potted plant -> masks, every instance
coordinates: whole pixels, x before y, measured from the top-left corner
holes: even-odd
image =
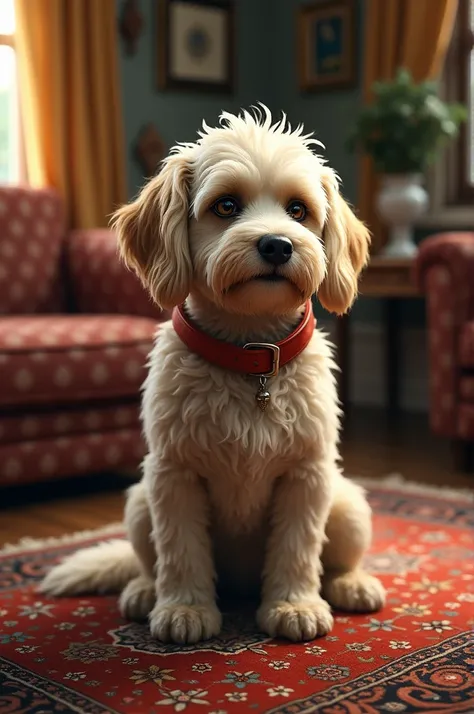
[[[432,82],[415,83],[407,70],[400,69],[393,81],[375,83],[373,87],[374,101],[361,110],[348,141],[349,150],[360,149],[372,157],[376,170],[381,176],[381,187],[376,199],[376,206],[380,216],[390,227],[389,241],[382,253],[388,257],[409,257],[414,255],[417,249],[413,239],[413,224],[427,210],[428,196],[423,186],[423,176],[427,168],[436,158],[442,146],[457,135],[460,123],[466,118],[466,110],[461,104],[446,104],[438,97],[437,86]]]

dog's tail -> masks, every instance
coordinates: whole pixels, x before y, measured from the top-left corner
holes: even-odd
[[[39,587],[40,592],[53,596],[72,596],[96,593],[120,592],[127,584],[131,580],[140,574],[139,562],[131,545],[127,540],[117,540],[108,541],[86,549],[80,550],[67,558],[48,573]]]

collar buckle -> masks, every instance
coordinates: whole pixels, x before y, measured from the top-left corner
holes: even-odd
[[[244,345],[243,349],[266,349],[270,351],[272,355],[272,363],[271,370],[268,372],[257,374],[253,374],[252,376],[268,378],[273,377],[278,375],[280,367],[280,349],[276,344],[266,343],[252,342]]]

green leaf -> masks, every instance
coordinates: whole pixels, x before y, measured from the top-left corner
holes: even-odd
[[[438,86],[436,82],[430,81],[415,83],[409,71],[404,68],[398,68],[393,81],[373,83],[374,102],[362,107],[357,117],[354,128],[350,132],[346,145],[349,151],[361,150],[372,157],[378,171],[389,173],[421,172],[434,160],[442,146],[458,134],[459,125],[467,119],[467,108],[460,104],[447,104],[438,97]]]

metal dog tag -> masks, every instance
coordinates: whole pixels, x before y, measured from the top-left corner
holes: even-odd
[[[269,392],[266,388],[267,377],[259,377],[259,388],[256,394],[256,400],[258,405],[263,413],[266,409],[270,400],[271,396]]]

